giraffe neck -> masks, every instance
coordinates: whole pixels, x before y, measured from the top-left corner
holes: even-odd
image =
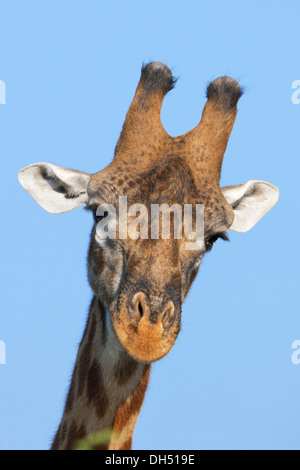
[[[131,358],[119,343],[111,326],[109,316],[99,299],[94,297],[91,304],[88,320],[82,340],[80,344],[62,419],[52,445],[53,450],[73,449],[78,440],[104,430],[113,430],[111,441],[102,448],[118,450],[131,448],[133,431],[141,408],[148,382],[150,371],[150,366],[138,362]]]

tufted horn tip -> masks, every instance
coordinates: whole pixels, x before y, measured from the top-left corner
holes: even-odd
[[[151,93],[156,93],[161,91],[165,94],[174,88],[176,81],[170,69],[164,64],[160,62],[150,62],[142,67],[140,84],[143,86],[144,91]]]
[[[142,66],[141,74],[134,98],[128,111],[126,117],[120,137],[115,150],[115,159],[132,158],[133,154],[137,156],[151,153],[152,157],[155,155],[154,148],[160,153],[164,145],[169,142],[169,137],[162,124],[160,114],[164,96],[175,86],[175,80],[170,69],[164,64],[160,62],[151,62]]]
[[[207,99],[221,105],[224,112],[227,113],[234,109],[243,93],[242,89],[238,82],[234,79],[228,76],[224,76],[216,79],[210,83],[207,89]]]

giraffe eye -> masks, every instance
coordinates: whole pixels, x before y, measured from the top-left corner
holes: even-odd
[[[93,211],[94,219],[96,223],[98,223],[108,216],[108,212],[106,210],[103,215],[97,215],[97,209]]]

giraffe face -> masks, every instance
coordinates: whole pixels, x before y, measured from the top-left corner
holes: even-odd
[[[92,232],[88,259],[90,283],[95,293],[103,301],[108,312],[115,332],[121,344],[132,357],[141,362],[149,363],[157,360],[166,355],[174,344],[180,330],[181,322],[181,307],[195,278],[204,255],[211,247],[213,242],[229,228],[231,221],[221,194],[216,192],[212,199],[212,191],[202,191],[202,196],[195,186],[189,168],[179,156],[160,161],[137,178],[129,175],[123,178],[124,184],[116,188],[114,183],[121,179],[114,172],[106,177],[104,182],[92,177],[88,188],[89,200],[88,206],[94,214],[98,205],[108,204],[116,208],[114,219],[109,219],[117,229],[115,238],[101,239],[97,234],[97,215]],[[175,216],[170,215],[170,237],[165,239],[162,233],[162,224],[159,225],[159,238],[152,238],[151,208],[164,205],[183,210],[188,203],[194,209],[198,203],[204,206],[204,237],[192,246],[185,229],[179,238],[174,237]],[[133,226],[138,229],[138,238],[134,239],[129,228],[136,218],[128,215],[128,236],[124,239],[120,238],[121,231],[118,225],[120,215],[119,196],[126,196],[129,207],[139,207],[139,223]],[[141,206],[146,207],[147,232],[142,234],[141,227],[145,221],[141,216]],[[191,227],[195,230],[195,219]],[[100,221],[105,225],[105,220]]]
[[[115,222],[115,236],[105,240],[99,234],[99,224],[93,228],[89,252],[89,281],[95,293],[105,305],[110,317],[113,328],[120,342],[127,352],[138,361],[148,363],[160,359],[171,349],[179,333],[181,321],[181,306],[189,290],[204,255],[218,237],[223,237],[227,229],[243,232],[250,230],[277,202],[279,193],[277,188],[265,181],[251,180],[237,186],[219,188],[220,173],[224,154],[237,113],[237,103],[242,94],[239,84],[231,77],[221,77],[213,81],[207,89],[207,101],[204,107],[200,123],[192,130],[180,136],[170,137],[161,124],[160,112],[165,94],[173,88],[175,82],[169,68],[157,61],[143,67],[139,84],[125,120],[112,163],[99,173],[91,174],[65,169],[49,163],[39,163],[28,166],[19,172],[19,183],[47,212],[60,213],[69,211],[86,204],[88,208],[95,211],[104,203],[117,209],[111,220]],[[202,242],[193,250],[187,249],[190,234],[185,225],[181,238],[175,238],[171,229],[169,238],[163,237],[160,229],[157,237],[152,237],[153,220],[146,223],[146,237],[137,238],[124,236],[120,232],[120,197],[127,197],[128,206],[140,205],[150,212],[152,205],[167,205],[171,208],[175,203],[182,210],[185,205],[191,205],[196,212],[196,204],[203,204],[204,211]],[[132,222],[133,214],[128,212],[125,219]],[[140,219],[141,224],[147,215],[143,214]],[[191,224],[190,232],[195,229]]]

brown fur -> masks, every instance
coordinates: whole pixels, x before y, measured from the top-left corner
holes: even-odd
[[[146,366],[143,377],[140,383],[136,388],[133,393],[118,410],[115,419],[113,428],[116,432],[116,436],[110,444],[109,449],[112,450],[128,450],[131,448],[133,431],[143,402],[145,393],[148,385],[150,374],[150,366]]]
[[[92,231],[88,258],[89,280],[94,293],[87,324],[79,350],[62,420],[53,443],[52,449],[73,449],[77,440],[83,437],[105,429],[114,429],[113,437],[106,447],[101,444],[96,448],[131,449],[134,427],[142,405],[150,374],[150,363],[159,359],[169,352],[179,334],[181,323],[181,306],[196,275],[206,248],[196,252],[186,250],[186,238],[176,240],[173,234],[169,240],[162,239],[160,230],[158,239],[118,240],[95,241],[96,226]],[[169,69],[161,63],[152,63],[143,67],[140,81],[125,120],[112,163],[102,171],[91,176],[88,188],[89,206],[91,210],[104,202],[118,207],[119,196],[127,196],[129,206],[136,203],[144,204],[149,210],[152,204],[178,204],[182,209],[185,204],[191,204],[194,211],[197,204],[205,204],[205,239],[227,230],[233,222],[233,211],[221,193],[219,182],[223,157],[236,116],[236,105],[241,93],[239,85],[230,77],[222,77],[214,81],[207,89],[207,102],[203,111],[201,122],[192,131],[177,137],[170,137],[162,126],[160,114],[164,96],[174,85],[174,80]],[[171,229],[175,219],[171,218]]]

